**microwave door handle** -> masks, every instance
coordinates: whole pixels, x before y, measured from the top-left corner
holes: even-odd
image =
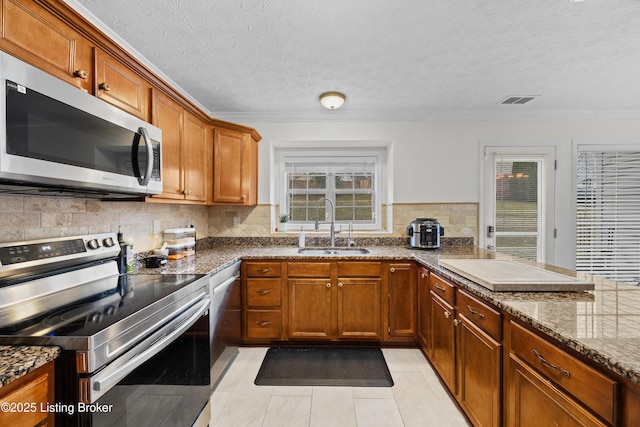
[[[134,173],[138,179],[139,184],[142,186],[146,186],[150,180],[153,168],[153,162],[154,158],[153,153],[153,145],[146,128],[140,126],[139,131],[134,138],[132,148],[132,162],[134,170]],[[147,166],[144,177],[140,172],[140,166],[138,160],[138,148],[141,136],[144,140],[144,142],[147,149]]]

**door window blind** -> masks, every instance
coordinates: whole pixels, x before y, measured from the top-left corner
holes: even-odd
[[[576,229],[577,246],[576,257],[576,270],[636,285],[640,285],[640,151],[597,151],[578,148],[577,165]]]

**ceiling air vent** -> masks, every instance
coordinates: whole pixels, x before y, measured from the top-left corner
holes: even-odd
[[[527,103],[537,97],[537,95],[535,96],[510,96],[499,102],[499,104],[506,105],[519,105]]]

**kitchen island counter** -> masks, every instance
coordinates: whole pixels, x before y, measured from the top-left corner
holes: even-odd
[[[147,274],[193,273],[200,274],[214,273],[240,259],[309,260],[313,259],[350,260],[414,260],[452,281],[461,288],[468,290],[478,297],[498,307],[523,322],[559,341],[577,352],[636,384],[640,385],[640,326],[640,287],[579,274],[572,271],[549,265],[533,264],[546,269],[595,282],[595,290],[580,292],[493,292],[441,266],[438,260],[449,258],[467,258],[476,259],[501,257],[493,252],[471,246],[452,247],[435,250],[421,250],[398,246],[382,246],[368,247],[372,253],[364,255],[333,255],[321,256],[301,255],[295,246],[263,246],[259,247],[225,246],[199,251],[193,256],[168,262],[166,268],[156,269],[139,268],[137,272]]]

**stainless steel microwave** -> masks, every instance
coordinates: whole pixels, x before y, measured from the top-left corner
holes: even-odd
[[[162,134],[160,129],[7,54],[0,51],[0,191],[28,194],[73,194],[100,197],[125,197],[158,194],[162,192],[161,169],[161,144]]]

